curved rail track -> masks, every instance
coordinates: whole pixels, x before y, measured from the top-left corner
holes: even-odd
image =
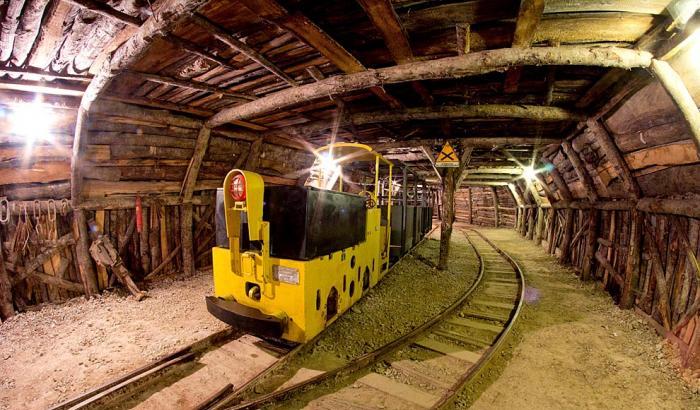
[[[363,408],[399,409],[414,408],[442,408],[451,403],[466,384],[477,375],[500,348],[519,315],[523,304],[525,283],[521,269],[512,258],[477,231],[471,229],[475,236],[464,233],[479,257],[480,271],[477,280],[458,300],[420,327],[374,351],[360,357],[337,369],[323,373],[299,383],[245,401],[252,389],[245,388],[231,394],[213,408],[220,409],[251,409],[282,404],[292,407],[302,406],[307,403],[314,408],[350,409]],[[322,385],[332,393],[310,399],[303,395],[314,388]],[[376,363],[383,358],[383,369],[376,371]],[[328,383],[343,386],[328,388]],[[248,383],[248,387],[256,385],[254,380]]]
[[[476,230],[473,235],[465,234],[479,259],[479,274],[474,284],[451,305],[422,325],[405,335],[336,369],[322,373],[296,384],[261,394],[262,381],[290,362],[306,345],[293,348],[256,339],[256,345],[277,357],[267,368],[241,386],[224,385],[196,403],[187,403],[186,407],[197,409],[247,409],[282,404],[300,404],[313,403],[315,408],[440,408],[450,403],[469,380],[476,376],[488,361],[498,350],[511,329],[521,310],[525,285],[522,273],[516,262]],[[208,380],[216,380],[216,371],[223,372],[219,381],[226,380],[226,360],[237,360],[226,347],[229,343],[237,343],[235,331],[227,328],[150,364],[54,407],[55,410],[98,408],[132,408],[160,390],[172,389],[177,381],[185,380],[199,367],[210,365]],[[333,385],[328,394],[310,399],[306,396],[315,387]],[[192,378],[184,383],[191,390],[202,389],[203,381]],[[214,355],[214,360],[205,360],[206,355]],[[211,390],[213,386],[205,386],[204,391]],[[376,365],[381,361],[384,367]]]

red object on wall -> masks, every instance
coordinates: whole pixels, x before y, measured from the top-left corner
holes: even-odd
[[[142,223],[143,225],[142,216],[142,204],[140,196],[137,196],[136,199],[135,207],[136,217],[136,228],[138,233],[142,233]]]

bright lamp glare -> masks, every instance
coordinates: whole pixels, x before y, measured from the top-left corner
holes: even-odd
[[[527,166],[523,168],[523,175],[526,180],[531,181],[535,179],[536,177],[536,172],[532,166]]]
[[[11,132],[25,138],[27,148],[31,148],[37,140],[53,141],[53,137],[50,132],[53,121],[53,113],[47,108],[38,103],[33,103],[20,105],[12,109],[10,114]]]
[[[322,168],[325,172],[330,173],[335,171],[337,166],[335,162],[331,156],[329,155],[321,155],[320,158],[320,163]]]

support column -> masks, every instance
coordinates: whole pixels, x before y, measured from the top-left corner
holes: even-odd
[[[644,213],[635,209],[631,211],[631,219],[630,238],[629,242],[625,269],[625,273],[620,302],[620,308],[627,309],[634,307],[634,295],[633,290],[637,283],[640,271],[640,262],[642,231],[642,226],[644,222]]]
[[[598,196],[592,179],[585,168],[578,155],[568,141],[563,141],[562,146],[564,152],[569,159],[575,171],[585,190],[590,201],[594,203],[598,201]]]
[[[591,208],[589,212],[589,218],[588,223],[586,244],[581,279],[584,281],[589,280],[593,271],[594,271],[596,258],[595,257],[595,249],[597,242],[597,231],[599,212],[596,208]]]
[[[499,202],[496,187],[491,187],[492,195],[493,195],[494,213],[494,224],[497,229],[499,226]]]
[[[573,233],[573,226],[574,212],[572,208],[567,208],[564,210],[565,216],[565,220],[563,230],[563,235],[562,242],[560,248],[561,253],[559,257],[560,263],[565,264],[569,262],[570,258],[569,252]]]
[[[192,276],[195,272],[194,252],[193,241],[192,225],[193,215],[193,208],[192,204],[183,204],[181,207],[181,213],[180,217],[181,227],[180,225],[182,249],[183,271],[186,276]]]
[[[4,253],[2,241],[0,237],[0,319],[4,321],[11,317],[15,314],[13,302],[12,288],[8,273],[5,266]]]
[[[77,209],[73,210],[73,233],[76,243],[76,254],[79,271],[85,290],[85,294],[88,298],[99,292],[95,271],[89,251],[88,240],[87,222],[84,209]]]
[[[468,189],[468,195],[469,215],[469,225],[473,224],[473,204],[472,189],[470,186]]]
[[[555,239],[554,237],[555,233],[556,219],[556,210],[552,206],[548,211],[547,237],[548,249],[548,253],[551,254],[553,253]]]
[[[442,270],[446,270],[448,266],[449,254],[449,248],[451,236],[454,217],[454,194],[456,185],[457,173],[458,168],[450,168],[445,171],[445,174],[442,179],[443,185],[442,195],[443,211],[443,218],[441,222],[440,249],[439,256],[438,269]]]
[[[537,217],[535,237],[535,242],[537,246],[541,245],[543,236],[544,228],[544,211],[542,207],[538,207],[537,210]]]

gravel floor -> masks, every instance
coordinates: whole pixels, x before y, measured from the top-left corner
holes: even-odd
[[[640,316],[629,310],[622,310],[614,305],[610,296],[591,283],[584,284],[575,276],[573,271],[560,265],[532,242],[525,240],[512,230],[480,229],[492,240],[515,258],[524,270],[527,284],[525,308],[505,351],[462,394],[457,406],[481,409],[620,409],[624,408],[647,409],[700,409],[700,383],[695,376],[685,371],[686,381],[673,367],[673,353]]]
[[[211,272],[200,272],[187,280],[162,280],[149,290],[149,297],[141,302],[123,294],[108,293],[87,301],[82,298],[74,299],[60,305],[49,305],[38,311],[23,313],[0,325],[0,409],[42,409],[76,395],[92,387],[103,383],[124,372],[129,371],[225,327],[205,310],[204,296],[212,293]]]

